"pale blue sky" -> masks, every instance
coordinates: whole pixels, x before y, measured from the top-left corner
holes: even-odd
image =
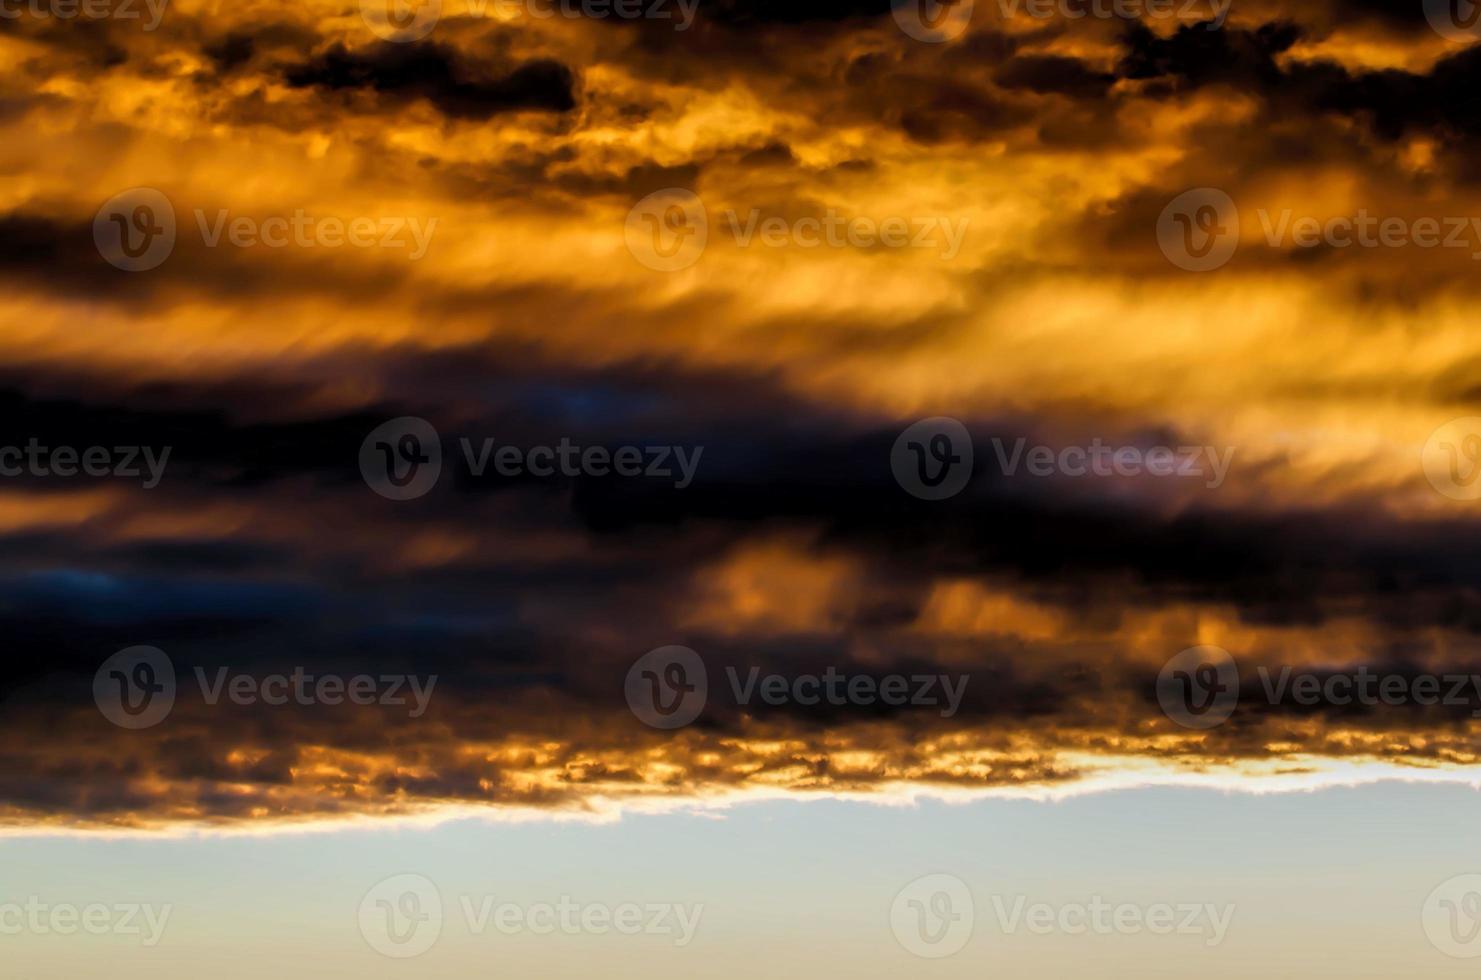
[[[891,808],[828,800],[745,804],[711,815],[628,816],[616,824],[455,822],[428,829],[349,830],[328,834],[159,840],[54,838],[0,841],[0,902],[22,901],[32,893],[51,902],[169,902],[175,906],[162,941],[152,950],[120,937],[0,936],[8,977],[212,978],[263,977],[388,978],[652,976],[671,971],[683,977],[1026,977],[1473,976],[1481,961],[1448,959],[1428,944],[1419,908],[1435,885],[1458,873],[1481,870],[1481,796],[1465,787],[1390,783],[1353,789],[1261,796],[1167,789],[1124,791],[1048,803],[997,800]],[[662,936],[473,935],[458,910],[460,896],[524,903],[558,900],[564,894],[579,902],[703,903],[697,937],[685,948]],[[1003,934],[990,899],[994,894],[1034,902],[1210,903],[1236,906],[1226,940],[1209,949],[1202,936]],[[416,959],[390,960],[369,949],[355,926],[360,897],[379,880],[406,871],[437,882],[448,919],[434,948]],[[896,892],[914,878],[937,871],[956,875],[973,890],[974,936],[959,954],[940,960],[916,959],[894,940],[888,914]]]

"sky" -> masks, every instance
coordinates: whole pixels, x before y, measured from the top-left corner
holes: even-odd
[[[376,829],[250,837],[5,840],[6,892],[56,902],[133,902],[174,905],[157,946],[130,936],[64,936],[28,932],[5,941],[12,975],[183,976],[206,969],[229,979],[273,972],[329,977],[582,976],[597,968],[621,978],[671,970],[708,979],[750,975],[890,977],[906,973],[951,977],[1069,973],[1100,978],[1201,975],[1234,978],[1264,971],[1318,977],[1469,976],[1475,961],[1446,957],[1427,941],[1422,910],[1428,892],[1456,873],[1481,869],[1477,792],[1471,787],[1427,787],[1395,782],[1307,794],[1230,794],[1188,789],[1152,789],[1083,796],[1055,803],[997,800],[893,808],[823,799],[742,804],[717,815],[630,816],[615,824],[447,822],[434,830]],[[564,895],[579,903],[680,903],[697,910],[697,928],[684,946],[677,935],[503,932],[464,916],[462,905],[555,903]],[[1227,929],[1218,942],[1203,918],[1196,933],[1034,931],[1000,919],[994,899],[1008,912],[1021,895],[1028,904],[1174,905],[1228,908]],[[431,947],[412,959],[378,954],[356,928],[361,897],[384,878],[410,873],[436,883],[445,917]],[[890,912],[896,893],[923,875],[944,873],[965,882],[972,898],[971,938],[951,957],[918,959],[895,939]]]
[[[572,933],[499,935],[528,970],[643,972],[664,927],[617,930],[624,903],[667,902],[676,928],[703,903],[683,970],[724,977],[776,940],[788,974],[1073,970],[1099,975],[1300,969],[1361,977],[1411,963],[1442,977],[1481,953],[1481,883],[1467,831],[1481,748],[1481,347],[1478,302],[1481,21],[1469,0],[388,0],[0,0],[0,629],[0,850],[0,946],[31,974],[297,968],[334,976],[485,970],[461,899],[511,892],[509,915],[540,917],[568,888],[588,918]],[[66,903],[173,903],[155,944],[97,911],[99,934],[59,936],[21,906],[46,894]],[[987,942],[998,898],[1045,927]],[[1154,933],[1146,918],[1188,901],[1195,932]]]

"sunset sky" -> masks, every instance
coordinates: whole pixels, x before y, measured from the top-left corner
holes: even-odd
[[[836,975],[1337,976],[1460,975],[1420,919],[1432,888],[1481,868],[1481,329],[1481,20],[1467,0],[1018,0],[564,0],[244,0],[0,1],[0,620],[9,650],[0,689],[0,953],[25,977],[357,976],[617,975]],[[490,948],[455,927],[419,959],[380,957],[355,930],[356,904],[380,879],[422,874],[453,894],[704,903],[699,938],[680,951],[598,936]],[[1235,904],[1229,939],[1211,950],[1183,936],[998,936],[989,895]],[[4,932],[3,904],[36,895],[69,902],[156,901],[176,906],[161,944]],[[890,935],[890,906],[903,885],[931,873],[961,878],[975,896],[975,940],[951,958],[915,958]],[[741,697],[745,679],[931,679],[933,699]],[[373,682],[375,704],[264,698],[264,679],[298,675]],[[661,725],[634,697],[700,669],[709,688],[688,724]],[[106,705],[113,684],[155,684],[169,672],[174,700],[157,718]],[[912,485],[911,467],[946,444],[972,457],[940,493]],[[1174,685],[1218,677],[1227,721],[1168,705]],[[1393,683],[1381,703],[1334,699],[1329,683],[1374,675]],[[1481,891],[1456,886],[1455,909],[1481,923]],[[79,470],[95,446],[112,475]]]

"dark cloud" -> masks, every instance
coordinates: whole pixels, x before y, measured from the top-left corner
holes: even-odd
[[[289,66],[283,74],[290,87],[316,87],[332,91],[365,89],[398,99],[425,99],[447,115],[458,119],[488,119],[498,114],[523,110],[564,113],[576,106],[576,77],[569,67],[549,59],[532,60],[500,75],[487,77],[448,45],[424,41],[404,44],[385,42],[369,48],[352,50],[338,43],[304,64]]]

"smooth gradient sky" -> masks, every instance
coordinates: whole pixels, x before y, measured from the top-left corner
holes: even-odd
[[[141,840],[64,838],[0,840],[4,902],[35,893],[50,901],[143,901],[176,906],[159,947],[144,950],[119,937],[5,937],[6,976],[111,976],[129,980],[208,973],[229,980],[270,975],[339,978],[528,976],[641,978],[669,973],[704,978],[853,976],[874,978],[1075,975],[1098,978],[1280,975],[1322,977],[1470,977],[1475,962],[1446,958],[1426,940],[1419,909],[1432,888],[1457,873],[1481,870],[1481,795],[1467,787],[1385,783],[1310,793],[1258,795],[1178,789],[1125,791],[1054,802],[996,801],[894,808],[831,801],[756,803],[701,815],[629,816],[615,824],[453,822],[436,828],[355,830],[329,834]],[[360,897],[381,878],[407,871],[435,880],[447,905],[462,895],[528,904],[568,895],[579,901],[704,903],[696,939],[681,949],[662,936],[474,935],[454,916],[431,951],[411,960],[387,960],[364,943],[355,924]],[[993,894],[1042,902],[1229,903],[1236,908],[1224,943],[1206,949],[1203,936],[1004,934],[991,905]],[[975,903],[975,935],[959,954],[940,960],[916,959],[894,941],[888,913],[896,891],[915,877],[941,871],[969,883]]]

